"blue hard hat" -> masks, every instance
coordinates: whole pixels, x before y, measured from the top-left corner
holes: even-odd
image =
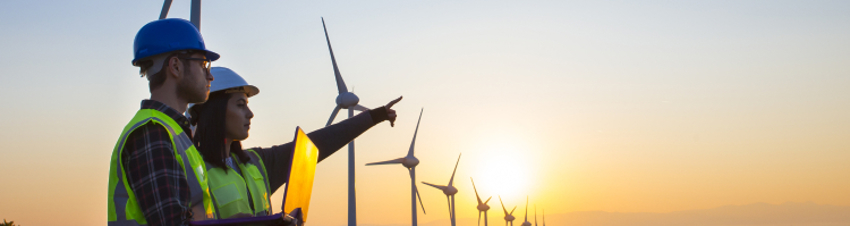
[[[219,54],[206,49],[204,41],[198,29],[188,20],[176,18],[169,18],[167,19],[162,19],[150,22],[141,28],[137,34],[134,41],[134,58],[131,63],[135,66],[138,60],[164,53],[180,50],[196,50],[205,51],[206,58],[214,61],[221,57]]]

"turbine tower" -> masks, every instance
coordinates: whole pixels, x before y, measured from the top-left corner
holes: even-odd
[[[481,213],[482,212],[484,212],[485,226],[488,226],[488,221],[487,212],[490,208],[487,204],[492,197],[492,196],[487,199],[486,201],[482,202],[478,194],[473,180],[471,179],[478,203],[477,208],[479,212],[478,221],[478,225],[480,225]]]
[[[396,159],[379,162],[375,162],[366,164],[367,166],[371,165],[394,164],[401,164],[408,169],[411,181],[411,196],[412,226],[417,226],[417,220],[416,199],[419,195],[419,201],[422,206],[423,213],[425,213],[424,205],[422,203],[417,187],[415,183],[415,167],[419,164],[419,160],[414,156],[414,147],[419,125],[424,107],[420,112],[419,120],[418,120],[415,132],[407,155],[404,157]]]
[[[349,118],[354,117],[354,110],[363,111],[368,111],[369,109],[361,105],[358,105],[360,99],[353,93],[348,91],[348,90],[338,68],[331,46],[323,18],[322,19],[323,27],[331,58],[339,94],[336,99],[337,106],[334,109],[326,125],[327,127],[331,124],[338,113],[342,109],[347,109]],[[356,205],[355,185],[354,152],[354,141],[351,141],[348,145],[348,226],[356,226]]]
[[[545,209],[543,209],[542,219],[543,217],[542,221],[543,219],[543,226],[545,226]]]
[[[535,219],[534,226],[538,226],[537,222],[536,209],[536,203],[534,207],[534,211],[535,209],[534,214],[535,214],[534,217],[535,215],[534,221]]]
[[[449,205],[449,210],[451,222],[451,226],[456,226],[456,220],[454,200],[454,195],[459,191],[453,185],[453,179],[461,156],[460,154],[450,180],[447,186],[443,186],[431,184],[423,181],[422,183],[436,188],[442,190],[445,195],[447,196],[447,200]]]
[[[506,209],[504,205],[500,196],[499,195],[499,199],[501,204],[502,205],[505,216],[504,218],[506,222],[506,226],[508,226],[508,223],[510,223],[510,226],[513,226],[513,224],[512,224],[515,219],[516,218],[512,215],[515,209],[516,209],[516,205],[509,213]]]
[[[527,196],[527,201],[525,211],[525,218],[524,222],[520,225],[523,226],[531,226],[531,224],[528,220],[527,213],[528,202],[528,198]]]
[[[201,0],[192,0],[191,3],[191,9],[190,20],[192,24],[194,24],[197,29],[200,30],[200,17],[201,13],[200,9],[201,5]],[[166,18],[171,6],[172,0],[165,0],[163,5],[159,19],[164,19]]]

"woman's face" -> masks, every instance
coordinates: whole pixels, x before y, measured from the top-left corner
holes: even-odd
[[[240,141],[245,139],[249,136],[248,131],[250,128],[250,120],[254,116],[248,105],[248,96],[244,93],[234,93],[228,101],[227,105],[225,118],[226,138],[232,140]]]

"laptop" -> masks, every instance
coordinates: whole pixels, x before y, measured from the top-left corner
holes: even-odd
[[[303,131],[297,126],[294,141],[294,151],[292,157],[292,164],[290,168],[290,173],[289,178],[286,184],[285,192],[283,202],[283,209],[285,213],[291,213],[299,208],[303,222],[307,222],[307,218],[314,180],[316,167],[319,153],[315,145]]]
[[[293,152],[291,156],[292,163],[290,167],[289,178],[285,186],[285,191],[282,210],[299,220],[301,224],[306,223],[312,191],[315,174],[315,170],[318,159],[319,152],[315,145],[301,128],[297,127],[295,133],[295,137],[293,141]],[[282,212],[275,215],[255,217],[196,221],[190,222],[190,225],[203,226],[226,226],[249,225],[266,226],[283,225],[281,216]]]

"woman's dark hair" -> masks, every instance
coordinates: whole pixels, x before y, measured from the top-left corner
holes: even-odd
[[[234,96],[233,93],[227,93],[224,91],[217,91],[210,94],[208,99],[205,103],[196,105],[191,109],[191,125],[197,125],[194,134],[194,144],[206,162],[216,167],[220,167],[223,169],[228,169],[224,159],[228,158],[225,154],[225,139],[226,129],[225,125],[227,106],[228,101]],[[247,163],[250,157],[242,149],[240,141],[233,141],[230,148],[230,152],[236,154],[240,162]]]

